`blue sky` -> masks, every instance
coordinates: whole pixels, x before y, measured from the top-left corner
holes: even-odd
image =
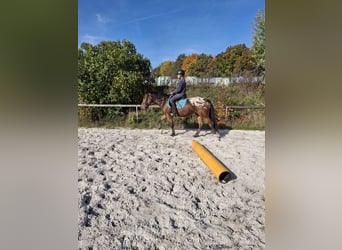
[[[83,41],[95,45],[102,41],[116,41],[126,39],[134,44],[138,52],[150,60],[153,68],[158,66],[165,61],[175,61],[178,55],[183,53],[189,55],[193,53],[215,55],[225,51],[227,47],[244,43],[247,47],[251,47],[254,17],[258,11],[265,9],[264,0],[148,0],[78,0],[78,48]]]

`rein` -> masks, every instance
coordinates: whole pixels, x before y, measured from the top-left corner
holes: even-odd
[[[159,98],[159,94],[155,95],[154,96],[154,102],[162,108],[163,107],[167,104],[167,99],[168,101],[169,96],[165,95],[161,95]]]

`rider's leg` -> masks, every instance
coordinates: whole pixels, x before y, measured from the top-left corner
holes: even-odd
[[[171,115],[173,116],[177,116],[178,114],[178,113],[177,109],[176,104],[175,102],[177,101],[177,97],[175,96],[173,96],[173,98],[172,96],[170,100],[172,111]]]

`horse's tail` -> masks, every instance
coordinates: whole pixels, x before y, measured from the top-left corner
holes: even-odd
[[[208,101],[210,105],[210,109],[209,114],[211,121],[212,119],[213,125],[215,130],[217,130],[217,124],[215,114],[215,110],[213,105],[211,101],[209,99]]]

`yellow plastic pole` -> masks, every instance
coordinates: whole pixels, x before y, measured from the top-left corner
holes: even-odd
[[[227,169],[227,168],[224,167],[220,161],[198,142],[194,140],[192,143],[192,147],[194,151],[198,154],[201,159],[207,166],[215,176],[220,182],[224,183],[228,182],[230,178],[230,174]]]

